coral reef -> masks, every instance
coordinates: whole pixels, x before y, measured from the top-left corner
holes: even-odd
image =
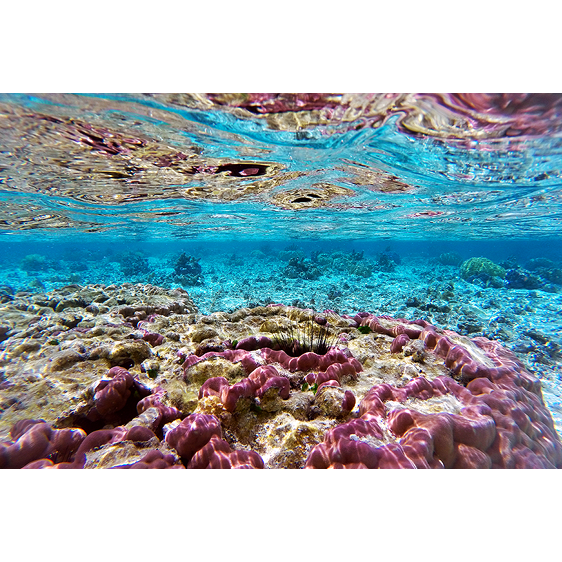
[[[453,332],[439,331],[425,321],[407,322],[360,313],[355,318],[362,325],[367,325],[376,333],[395,336],[394,352],[398,352],[411,338],[423,340],[426,350],[443,359],[452,376],[437,376],[432,381],[425,377],[417,377],[400,389],[386,383],[372,387],[359,405],[359,417],[329,431],[321,444],[312,451],[307,461],[308,468],[526,468],[546,468],[561,467],[562,449],[542,399],[539,382],[528,373],[514,355],[486,338],[463,339]],[[413,398],[424,400],[447,395],[453,395],[462,405],[458,413],[423,413],[401,405]],[[401,439],[398,443],[388,442],[388,431]],[[400,407],[389,410],[384,404],[389,401],[398,403]]]
[[[121,272],[128,277],[143,275],[149,268],[148,258],[140,252],[125,252],[115,257],[120,266]]]
[[[281,274],[284,276],[292,279],[295,278],[310,280],[318,279],[322,274],[320,269],[314,265],[312,261],[303,257],[295,257],[290,259],[287,266],[281,270]]]
[[[475,279],[487,280],[496,277],[503,279],[506,275],[506,270],[485,257],[474,257],[463,262],[460,267],[460,274],[462,278],[469,281],[473,281]]]
[[[520,267],[507,270],[505,278],[507,288],[512,289],[525,289],[529,290],[538,289],[548,292],[554,293],[560,290],[548,281],[558,284],[562,281],[561,270],[555,268],[549,269],[540,266],[534,268],[535,274]]]
[[[545,283],[538,277],[522,270],[516,269],[511,269],[506,272],[505,278],[507,282],[507,287],[515,289],[539,289],[544,287]]]
[[[3,305],[13,327],[1,345],[5,356],[0,417],[0,467],[7,468],[411,468],[562,468],[562,446],[542,397],[540,384],[509,351],[485,337],[468,338],[421,320],[412,321],[362,312],[352,316],[277,305],[198,315],[185,292],[152,289],[160,310],[146,313],[153,308],[130,297],[139,286],[128,287],[129,302],[109,308],[109,314],[87,310],[102,294],[108,301],[116,288],[99,287],[35,296],[33,305],[52,311],[41,324],[22,338],[22,331],[29,330],[31,311],[22,306],[24,296]],[[69,310],[83,317],[72,327],[60,328]],[[171,311],[162,301],[184,296],[184,307]],[[78,306],[54,312],[63,296]],[[144,333],[169,335],[149,343],[143,339]],[[53,369],[55,355],[68,352]],[[298,346],[294,334],[304,336]],[[91,322],[105,314],[103,322]]]
[[[447,252],[439,255],[438,260],[440,264],[445,265],[459,266],[463,261],[461,256],[456,252]]]
[[[195,286],[204,284],[201,265],[199,264],[200,258],[196,258],[192,256],[189,256],[182,252],[174,263],[174,269],[173,280],[183,285],[188,286]]]
[[[56,267],[56,263],[42,255],[36,254],[28,254],[21,260],[20,265],[20,269],[29,273],[32,272],[45,271],[52,268]]]
[[[376,265],[379,270],[387,272],[391,272],[395,270],[395,267],[401,263],[401,260],[398,254],[389,250],[385,250],[385,251],[379,254],[377,258]]]
[[[291,279],[318,280],[322,275],[331,275],[344,272],[353,275],[364,278],[370,277],[375,269],[384,270],[384,265],[376,264],[363,256],[363,252],[343,252],[339,251],[329,252],[313,251],[308,259],[300,250],[285,250],[278,253],[278,258],[289,263],[280,271],[284,277]],[[396,262],[391,258],[392,269]]]
[[[367,278],[371,276],[375,266],[372,261],[364,257],[363,252],[345,252],[338,251],[334,252],[315,252],[311,254],[311,261],[321,266],[326,273],[342,272],[346,272],[352,275],[356,275],[360,277]]]

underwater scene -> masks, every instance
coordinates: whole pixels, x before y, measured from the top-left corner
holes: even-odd
[[[562,94],[206,94],[0,94],[0,468],[172,468],[267,468],[562,468]]]

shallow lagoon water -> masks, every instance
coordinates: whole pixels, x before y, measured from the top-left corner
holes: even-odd
[[[318,95],[211,95],[1,96],[1,280],[4,304],[18,293],[40,294],[70,286],[141,284],[185,289],[202,315],[277,304],[353,316],[361,311],[411,320],[421,319],[469,338],[484,336],[505,345],[541,383],[543,396],[559,434],[562,429],[561,356],[562,274],[562,239],[560,235],[560,98],[556,96]],[[473,258],[485,258],[503,270],[499,275],[485,269],[463,275],[463,265]],[[182,254],[199,267],[198,274],[183,274],[179,265]]]

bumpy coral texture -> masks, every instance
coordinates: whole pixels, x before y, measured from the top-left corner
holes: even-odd
[[[222,433],[219,420],[214,415],[198,414],[192,414],[166,435],[166,441],[178,451],[188,468],[264,468],[264,463],[260,456],[252,451],[232,451],[227,442],[222,439]]]
[[[539,382],[528,373],[514,355],[496,343],[481,337],[471,340],[482,354],[481,359],[475,357],[476,352],[454,343],[445,333],[438,333],[434,327],[424,321],[410,322],[403,319],[392,328],[383,326],[377,317],[368,314],[355,317],[360,324],[368,326],[374,331],[402,339],[404,335],[424,341],[426,349],[443,358],[453,375],[468,383],[466,388],[450,377],[438,376],[432,382],[423,377],[416,378],[400,389],[386,384],[375,385],[360,402],[359,417],[328,431],[323,442],[314,448],[305,464],[307,468],[556,468],[562,466],[562,448],[551,418],[542,399]],[[403,402],[412,397],[424,400],[452,393],[464,406],[459,414],[442,413],[426,414],[407,408],[388,409],[384,402]],[[373,447],[372,443],[384,439],[383,424],[398,438],[398,442]]]
[[[302,392],[300,384],[316,385],[313,401],[318,412],[332,424],[304,455],[306,468],[562,468],[562,446],[541,396],[540,384],[512,354],[497,343],[481,337],[470,340],[451,331],[438,329],[423,320],[411,321],[359,312],[355,317],[343,317],[351,330],[364,325],[380,336],[396,358],[417,340],[426,354],[444,363],[449,372],[432,378],[420,375],[405,383],[377,383],[366,392],[356,409],[356,396],[346,385],[358,382],[365,368],[347,347],[332,347],[323,356],[309,351],[293,358],[275,347],[268,336],[252,336],[239,341],[235,348],[184,357],[181,369],[185,381],[190,385],[191,369],[200,363],[222,361],[236,366],[234,379],[213,375],[199,386],[199,401],[211,400],[218,414],[198,411],[187,414],[169,404],[166,390],[159,385],[149,388],[135,374],[120,366],[113,367],[93,387],[90,401],[82,413],[82,427],[56,428],[42,420],[21,420],[12,427],[9,440],[0,444],[0,468],[96,468],[101,453],[116,454],[127,449],[135,454],[109,465],[115,468],[147,469],[160,468],[265,468],[264,458],[246,445],[228,443],[223,432],[223,421],[248,414],[248,407],[271,399],[282,405]],[[458,412],[422,410],[418,405],[445,396],[461,405]]]
[[[502,267],[496,264],[487,258],[479,257],[471,258],[462,263],[460,267],[461,278],[470,280],[483,275],[486,275],[491,277],[496,276],[504,279],[506,275],[506,270]]]

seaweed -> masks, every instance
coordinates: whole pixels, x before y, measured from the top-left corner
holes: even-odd
[[[157,368],[147,369],[147,375],[152,379],[153,379],[157,378],[158,374],[158,370]]]
[[[316,383],[313,384],[309,386],[310,385],[306,382],[304,382],[301,388],[302,391],[305,392],[308,390],[309,390],[315,394],[316,393],[318,388],[318,384]]]
[[[258,414],[263,412],[263,410],[259,405],[254,402],[253,401],[250,405],[250,411],[251,411]]]

